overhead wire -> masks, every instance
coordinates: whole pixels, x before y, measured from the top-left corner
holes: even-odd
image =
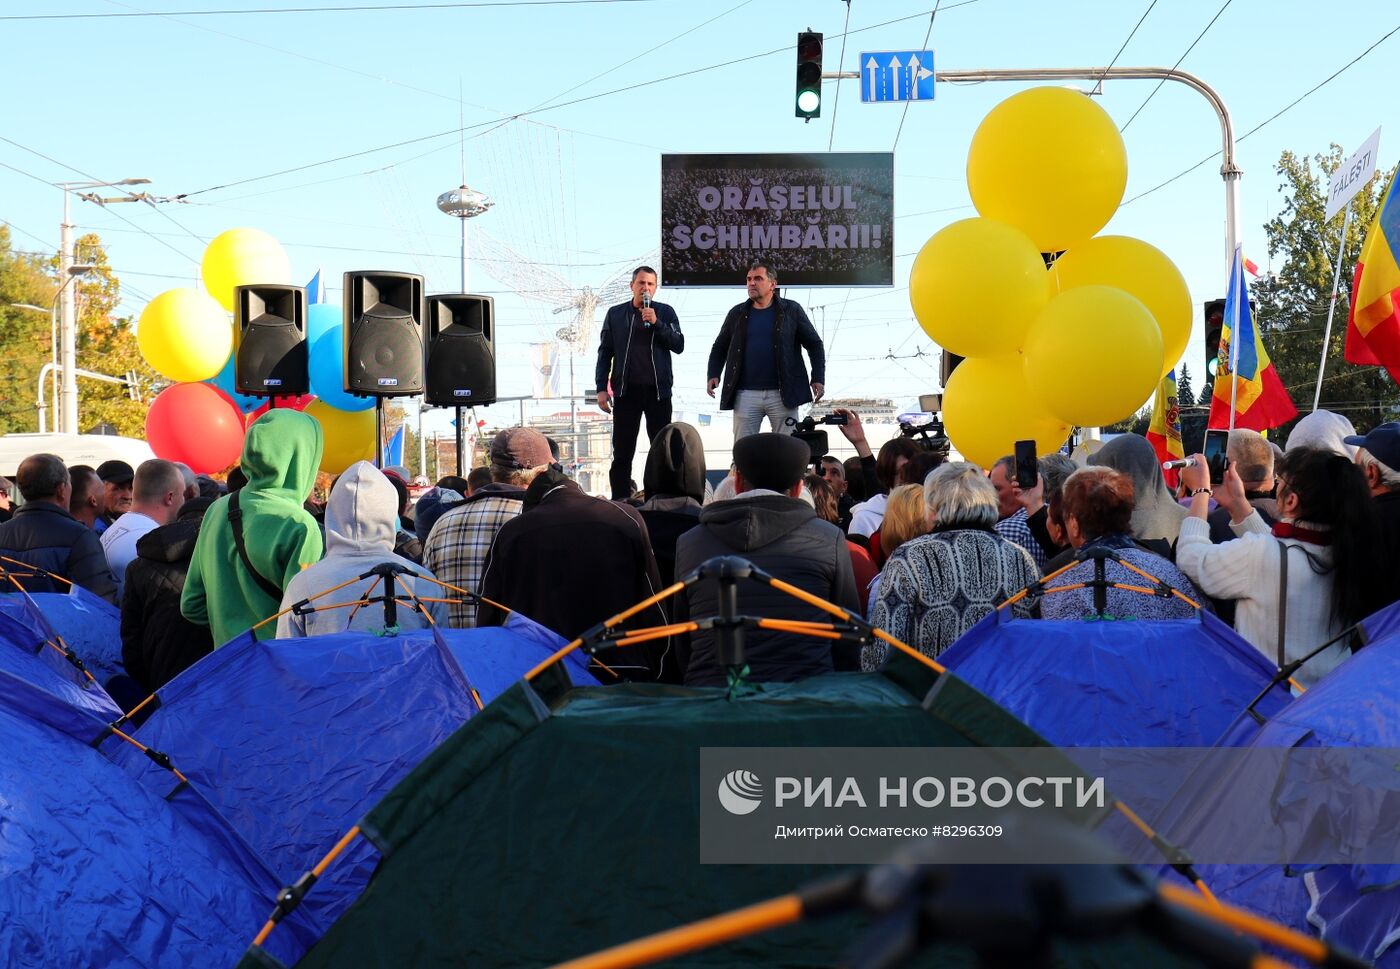
[[[468,131],[499,127],[502,121],[523,118],[530,114],[556,110],[671,81],[733,66],[790,51],[792,45],[785,45],[778,48],[631,84],[535,109],[521,111],[502,119],[479,122],[466,126]],[[175,200],[183,200],[211,192],[289,174],[430,140],[458,135],[461,129],[453,129],[402,140],[393,143],[304,164],[273,172],[230,181],[174,196]],[[849,31],[851,35],[921,18],[925,13],[920,12]],[[976,3],[982,0],[962,0],[948,5],[947,10]]]
[[[463,2],[374,4],[370,5],[345,5],[314,7],[270,7],[237,9],[191,10],[160,12],[126,12],[7,15],[0,16],[0,21],[34,21],[122,19],[169,16],[231,16],[248,15],[338,13],[465,9],[474,8],[514,8],[525,7],[657,3],[665,0],[463,0]]]
[[[1243,141],[1280,117],[1328,84],[1363,59],[1388,39],[1400,32],[1400,23],[1390,30],[1336,71],[1315,85],[1284,107],[1237,138],[1236,144]],[[1221,155],[1221,151],[1217,150],[1170,178],[1136,195],[1121,204],[1126,205],[1153,193],[1185,176],[1210,161]]]
[[[1217,12],[1172,66],[1173,72],[1179,66],[1229,6],[1233,0],[1226,0]],[[1133,121],[1143,110],[1165,83],[1168,78],[1164,77],[1159,79],[1158,83],[1120,129],[1120,132],[1126,131]]]
[[[1152,0],[1143,13],[1107,66],[1099,76],[1096,86],[1100,88],[1107,74],[1117,62],[1151,11],[1155,6],[1158,0]]]
[[[934,23],[941,4],[941,0],[936,0],[935,5],[930,13],[928,26],[921,50],[927,50]],[[897,147],[908,112],[910,101],[906,100],[904,104],[899,124],[892,148],[892,153]]]
[[[837,73],[841,72],[844,68],[844,57],[847,37],[849,32],[849,23],[851,11],[852,0],[844,0],[846,7],[846,14],[841,37],[841,46],[837,64]],[[837,81],[829,132],[828,151],[832,151],[842,85]]]

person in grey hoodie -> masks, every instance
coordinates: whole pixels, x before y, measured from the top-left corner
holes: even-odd
[[[734,449],[737,497],[705,506],[698,526],[681,535],[677,543],[675,574],[681,577],[715,556],[739,556],[776,577],[858,615],[862,614],[845,536],[835,525],[818,518],[812,506],[798,497],[811,452],[807,444],[787,434],[757,433],[737,440]],[[750,682],[787,682],[829,672],[858,669],[858,647],[794,633],[751,630],[744,632]],[[828,621],[829,615],[780,591],[743,579],[738,588],[739,613],[787,620]],[[728,672],[719,664],[713,630],[692,633],[688,644],[682,644],[684,677],[686,686],[724,686]],[[717,583],[707,579],[681,593],[678,622],[718,615]]]
[[[393,552],[399,519],[397,492],[386,476],[367,461],[355,462],[335,482],[325,510],[326,557],[294,576],[286,587],[281,610],[359,576],[380,563],[395,563],[418,575],[435,578],[427,569]],[[278,619],[277,638],[317,635],[353,630],[382,634],[386,632],[384,603],[328,609],[323,607],[384,594],[384,579],[361,579],[310,604],[319,610],[300,617],[289,611]],[[412,595],[442,598],[439,586],[398,574],[393,578],[398,596],[397,625],[398,630],[424,629],[429,623],[411,602]],[[424,603],[434,623],[446,625],[449,616],[444,602]]]

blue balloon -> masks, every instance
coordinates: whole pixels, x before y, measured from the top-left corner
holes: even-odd
[[[334,330],[339,331],[342,327],[342,308],[336,305],[327,303],[316,303],[309,306],[307,317],[307,347],[314,347],[325,334]]]
[[[237,392],[235,388],[235,375],[236,353],[230,353],[229,359],[220,373],[206,382],[223,391],[230,396],[245,413],[250,413],[266,403],[265,399],[244,395]]]
[[[338,323],[335,328],[324,332],[310,348],[309,369],[311,392],[330,407],[343,411],[356,412],[371,409],[374,405],[374,399],[352,396],[344,391],[343,331]]]

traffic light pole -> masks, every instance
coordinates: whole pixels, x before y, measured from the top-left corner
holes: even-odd
[[[1234,250],[1241,234],[1239,196],[1239,183],[1243,173],[1236,163],[1236,147],[1232,121],[1223,99],[1201,79],[1187,72],[1169,68],[1151,67],[1108,67],[1100,68],[989,69],[935,71],[935,82],[972,83],[977,82],[1043,80],[1049,81],[1090,80],[1100,84],[1106,79],[1152,79],[1177,81],[1186,85],[1205,97],[1215,111],[1220,122],[1222,141],[1222,163],[1219,173],[1224,181],[1226,216],[1225,261],[1227,278]],[[826,79],[860,79],[860,72],[823,73]]]

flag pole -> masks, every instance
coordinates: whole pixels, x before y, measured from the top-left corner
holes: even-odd
[[[1227,321],[1231,327],[1230,346],[1230,373],[1231,387],[1228,429],[1231,433],[1235,429],[1238,388],[1237,370],[1238,366],[1240,317],[1240,299],[1248,296],[1244,293],[1242,255],[1242,244],[1237,243],[1233,253],[1229,285],[1229,303],[1233,308],[1233,318]]]
[[[1319,407],[1321,390],[1329,345],[1334,314],[1336,306],[1338,289],[1347,237],[1352,215],[1352,206],[1349,202],[1344,208],[1345,214],[1337,258],[1333,266],[1333,282],[1326,323],[1312,410],[1315,412]]]

